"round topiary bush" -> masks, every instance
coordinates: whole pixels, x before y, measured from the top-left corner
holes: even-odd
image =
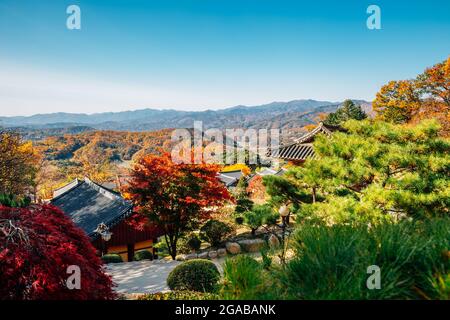
[[[123,261],[122,257],[118,254],[106,254],[101,257],[101,258],[103,262],[107,264],[110,263],[119,263],[123,262]]]
[[[167,284],[171,290],[189,290],[203,292],[211,292],[215,291],[218,282],[220,278],[220,274],[214,263],[205,259],[195,259],[184,262],[171,271],[167,279]]]
[[[153,260],[153,255],[150,251],[146,250],[140,250],[135,253],[134,258],[135,261],[148,260]]]
[[[203,240],[208,241],[211,245],[215,246],[219,246],[227,237],[233,234],[234,230],[231,226],[221,221],[215,220],[209,220],[201,227],[200,232],[200,236]]]

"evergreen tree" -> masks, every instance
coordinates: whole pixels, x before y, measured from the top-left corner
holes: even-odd
[[[253,201],[250,198],[250,194],[248,191],[248,183],[246,177],[241,177],[236,187],[236,196],[235,219],[238,224],[243,224],[249,227],[253,236],[255,236],[257,229],[266,224],[272,224],[276,222],[278,216],[274,213],[272,207],[269,205],[255,205]]]
[[[251,232],[254,237],[256,235],[256,231],[262,226],[266,224],[271,225],[275,224],[278,218],[278,214],[274,212],[272,207],[266,204],[264,205],[255,205],[251,210],[244,213],[244,224],[251,228]]]
[[[305,201],[301,201],[300,212],[304,215],[327,221],[329,223],[341,222],[390,220],[402,217],[412,217],[421,218],[437,216],[448,216],[450,204],[450,141],[438,136],[439,126],[436,121],[425,121],[415,127],[410,127],[366,120],[362,121],[351,120],[342,125],[348,132],[335,132],[331,139],[323,136],[318,137],[314,143],[317,159],[307,161],[304,166],[291,169],[287,176],[290,180],[291,188],[287,189],[290,195],[308,192],[312,195],[312,187],[316,189],[317,194],[316,201],[309,204]],[[297,185],[296,192],[292,192],[292,185]]]
[[[270,196],[270,202],[272,206],[276,207],[284,204],[291,203],[295,210],[299,208],[300,204],[305,203],[311,203],[313,200],[312,194],[307,191],[303,186],[299,186],[291,177],[293,175],[289,175],[290,171],[283,177],[274,175],[263,176],[263,183],[266,189],[267,194]]]
[[[330,125],[337,126],[346,121],[351,119],[360,120],[367,118],[366,113],[362,109],[360,105],[357,105],[351,100],[348,99],[343,102],[343,104],[336,112],[328,114],[327,118],[325,119],[324,123]]]
[[[9,194],[0,194],[0,205],[7,207],[26,207],[30,205],[31,201],[32,200],[28,197],[17,197],[13,195]]]
[[[254,204],[252,200],[250,199],[250,195],[247,189],[248,188],[248,184],[247,179],[243,176],[239,179],[235,192],[236,203],[235,214],[236,212],[238,219],[240,215],[248,211],[252,210],[253,204]],[[243,220],[239,218],[238,221]]]

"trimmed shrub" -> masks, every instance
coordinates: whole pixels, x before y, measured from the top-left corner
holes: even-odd
[[[201,241],[197,235],[192,235],[192,236],[188,238],[187,242],[187,246],[193,251],[197,251],[200,249],[201,245]]]
[[[205,259],[194,259],[182,263],[173,269],[170,273],[167,279],[167,284],[171,290],[190,290],[202,292],[211,292],[215,291],[218,281],[220,278],[220,274],[214,263]]]
[[[192,251],[197,251],[199,250],[201,245],[201,241],[197,235],[193,233],[190,233],[178,239],[177,246],[177,251],[178,253],[187,254],[194,252]]]
[[[259,290],[263,284],[262,267],[256,260],[246,255],[238,255],[225,261],[223,268],[224,274],[223,284],[220,293],[221,299],[231,300],[236,299],[248,300],[261,298]]]
[[[200,232],[200,237],[214,246],[218,246],[229,236],[233,234],[234,230],[231,226],[221,221],[215,220],[210,220],[201,227]]]
[[[358,226],[338,225],[331,226],[309,224],[301,226],[296,236],[297,256],[288,263],[284,273],[279,274],[280,285],[285,288],[288,299],[441,299],[447,291],[445,277],[450,273],[450,260],[442,254],[450,249],[450,218],[414,222],[404,221],[394,224],[383,224],[369,228],[363,225]],[[369,290],[366,285],[369,275],[367,271],[370,265],[379,266],[381,273],[381,289]]]
[[[435,218],[424,221],[402,221],[398,223],[385,223],[369,227],[365,225],[335,225],[331,226],[303,222],[298,228],[293,240],[296,253],[294,257],[288,261],[285,267],[269,266],[264,260],[262,265],[247,256],[238,256],[225,262],[223,285],[220,292],[220,299],[265,299],[336,300],[427,299],[450,299],[450,218]],[[373,273],[368,273],[369,267],[374,265],[380,267],[381,289],[370,290],[366,284]]]
[[[217,300],[219,299],[218,295],[213,293],[203,292],[184,290],[174,290],[176,291],[160,292],[152,294],[147,294],[138,298],[138,300]]]
[[[122,257],[118,254],[106,254],[101,257],[101,258],[103,262],[107,264],[110,263],[119,263],[123,262],[123,261]]]
[[[150,251],[146,250],[140,250],[136,252],[134,256],[134,260],[136,261],[149,260],[153,260],[153,255]]]

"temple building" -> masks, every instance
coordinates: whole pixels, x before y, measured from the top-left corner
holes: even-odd
[[[240,178],[244,176],[241,170],[233,170],[235,171],[220,172],[218,177],[221,181],[227,188],[232,189],[237,185],[240,179]]]
[[[101,254],[110,253],[115,253],[121,255],[123,261],[132,261],[137,250],[147,250],[155,255],[156,251],[152,246],[162,234],[157,227],[146,226],[143,230],[137,230],[127,223],[126,220],[133,212],[133,206],[131,202],[127,201],[117,193],[86,178],[82,181],[77,179],[65,186],[55,191],[51,203],[61,209],[65,214],[69,216],[78,227],[85,231],[90,238],[94,246]]]
[[[281,176],[288,170],[284,168],[276,169],[270,168],[264,167],[266,168],[263,168],[259,171],[256,172],[254,176],[263,176],[274,175]]]
[[[297,139],[292,143],[282,146],[276,149],[270,151],[268,155],[274,159],[283,160],[297,165],[301,164],[308,159],[313,159],[316,157],[313,146],[313,142],[315,138],[318,134],[324,134],[331,137],[332,132],[337,131],[342,131],[342,128],[333,126],[325,125],[324,123],[320,122],[318,126],[309,132]]]

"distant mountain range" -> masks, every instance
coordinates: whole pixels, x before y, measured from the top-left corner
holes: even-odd
[[[0,126],[7,127],[15,127],[31,129],[50,129],[75,127],[76,132],[93,129],[102,130],[139,131],[149,131],[167,128],[192,128],[194,121],[202,121],[204,128],[279,128],[283,129],[298,128],[311,123],[316,122],[316,118],[319,113],[327,113],[335,111],[342,103],[336,102],[309,100],[295,100],[287,102],[277,102],[256,106],[237,106],[220,110],[190,111],[146,109],[113,113],[81,114],[65,113],[37,114],[32,116],[0,117]],[[353,100],[357,103],[361,104],[367,113],[371,113],[371,103],[361,100]]]

